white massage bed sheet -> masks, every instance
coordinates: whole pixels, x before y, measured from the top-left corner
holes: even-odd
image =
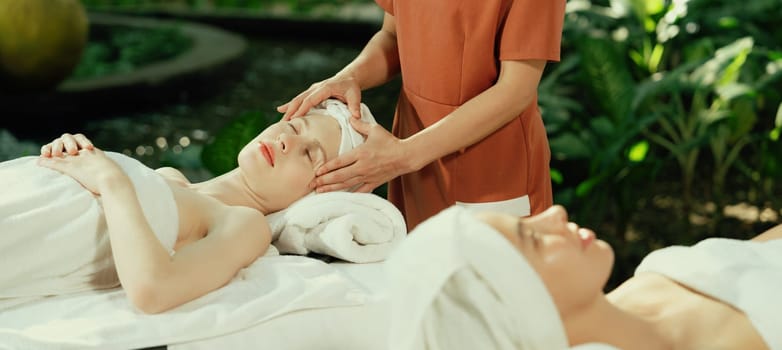
[[[390,318],[388,307],[386,274],[382,262],[363,264],[335,262],[330,264],[366,291],[369,296],[364,304],[360,305],[300,310],[276,317],[242,330],[232,333],[195,341],[168,345],[168,350],[254,349],[307,350],[352,350],[385,349],[387,345],[387,337]]]
[[[27,350],[58,349],[77,349],[124,350],[187,342],[232,333],[301,310],[331,309],[343,307],[364,305],[369,296],[359,285],[331,265],[315,259],[297,256],[271,256],[260,259],[239,273],[231,283],[200,298],[164,313],[153,315],[142,314],[133,308],[120,288],[52,297],[21,304],[0,312],[0,349]]]

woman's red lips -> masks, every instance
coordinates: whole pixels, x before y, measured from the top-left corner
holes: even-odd
[[[262,154],[269,164],[273,167],[274,167],[274,151],[270,146],[263,142],[260,142],[260,149]]]

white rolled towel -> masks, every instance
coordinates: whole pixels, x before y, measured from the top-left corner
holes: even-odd
[[[313,252],[330,256],[351,262],[364,263],[382,261],[386,259],[394,248],[406,237],[407,231],[403,216],[395,206],[385,199],[372,193],[330,192],[308,195],[297,201],[285,209],[267,216],[272,230],[272,244],[283,254],[295,254],[304,255]]]

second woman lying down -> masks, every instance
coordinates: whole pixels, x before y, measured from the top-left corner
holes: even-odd
[[[611,272],[614,256],[610,246],[595,236],[594,232],[569,221],[565,208],[555,206],[540,214],[526,219],[498,213],[473,214],[457,206],[447,209],[415,229],[388,261],[392,272],[391,284],[397,288],[394,301],[406,307],[393,309],[391,348],[399,350],[422,349],[508,349],[543,350],[566,349],[573,346],[596,346],[623,349],[782,349],[782,235],[782,224],[748,241],[719,238],[707,239],[691,247],[675,246],[654,251],[642,261],[634,276],[607,294],[602,290]],[[416,268],[416,276],[409,275],[412,268]]]

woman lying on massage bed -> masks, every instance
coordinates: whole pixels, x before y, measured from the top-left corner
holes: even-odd
[[[0,177],[3,183],[0,200],[0,308],[27,298],[122,286],[131,302],[143,312],[158,313],[192,300],[224,285],[267,250],[272,236],[265,215],[282,209],[310,192],[309,185],[318,166],[362,142],[364,138],[352,129],[345,131],[350,114],[341,102],[329,100],[305,118],[279,122],[268,127],[242,149],[238,156],[238,167],[228,173],[200,183],[191,183],[177,170],[172,168],[150,169],[131,157],[96,149],[84,135],[66,134],[41,148],[42,157],[25,157],[0,163]],[[365,121],[375,121],[364,105]]]
[[[568,221],[566,210],[556,205],[538,216],[523,218],[494,213],[473,214],[457,207],[449,208],[415,230],[388,261],[391,272],[391,285],[397,286],[393,302],[410,305],[399,312],[393,307],[391,349],[565,349],[571,346],[630,349],[782,349],[782,333],[779,328],[782,318],[782,226],[778,226],[748,241],[719,238],[707,239],[691,247],[676,246],[657,250],[646,257],[631,278],[606,295],[603,290],[613,265],[613,250],[591,231]],[[440,262],[422,271],[422,260]]]

